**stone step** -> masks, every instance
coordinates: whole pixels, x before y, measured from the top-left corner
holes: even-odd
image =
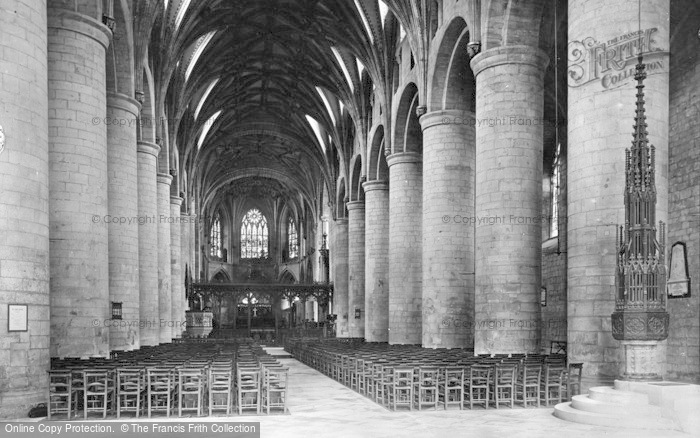
[[[563,420],[584,424],[613,427],[618,428],[656,430],[675,430],[676,426],[671,420],[659,417],[646,417],[643,415],[636,415],[634,411],[629,411],[626,415],[612,414],[607,414],[582,410],[577,409],[571,406],[572,402],[565,402],[555,406],[554,412],[554,416]]]
[[[632,406],[640,406],[649,404],[648,396],[645,394],[637,392],[623,391],[617,390],[612,387],[604,386],[599,387],[593,387],[589,389],[589,396],[592,400],[619,405]]]
[[[582,394],[572,397],[571,407],[579,410],[588,412],[606,414],[624,416],[632,413],[646,417],[661,417],[661,408],[649,404],[633,405],[612,403],[593,399],[587,395]]]

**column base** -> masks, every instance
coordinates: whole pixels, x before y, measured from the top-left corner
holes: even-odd
[[[625,371],[622,376],[622,380],[639,381],[657,381],[662,380],[662,376],[657,373],[656,347],[659,341],[622,341],[625,359]]]

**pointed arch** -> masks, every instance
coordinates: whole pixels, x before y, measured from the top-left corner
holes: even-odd
[[[394,131],[392,145],[393,153],[404,152],[415,152],[422,153],[422,130],[420,126],[416,112],[419,102],[419,96],[418,87],[413,83],[408,83],[401,94],[397,109],[394,113],[396,118],[394,124]]]
[[[470,40],[470,33],[465,20],[460,17],[455,17],[436,40],[437,54],[430,68],[428,79],[429,86],[428,91],[429,111],[450,110],[475,111],[475,91],[476,82],[470,66],[470,60],[468,52],[468,44]]]
[[[362,173],[362,155],[356,155],[351,161],[351,170],[350,181],[351,181],[349,197],[350,201],[364,200],[364,192],[361,185],[364,180]]]
[[[384,180],[388,181],[389,177],[389,171],[384,150],[385,146],[384,129],[384,125],[378,125],[375,130],[370,133],[371,142],[368,153],[367,174],[367,180]]]

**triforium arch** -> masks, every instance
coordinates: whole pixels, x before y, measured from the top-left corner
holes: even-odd
[[[395,113],[395,120],[393,124],[394,130],[392,145],[393,153],[410,152],[421,154],[422,149],[422,133],[418,118],[417,110],[419,106],[419,95],[417,86],[413,83],[410,83],[405,86],[400,95]]]
[[[428,76],[428,111],[455,110],[474,112],[475,108],[476,85],[473,73],[470,66],[469,44],[472,36],[463,17],[455,17],[448,25],[442,27],[433,42],[437,50],[436,56],[432,58]]]
[[[363,160],[361,155],[356,155],[351,161],[351,167],[349,197],[350,201],[364,201],[364,192],[362,189],[362,183],[366,178],[366,176],[363,172]]]
[[[371,141],[369,144],[367,155],[368,159],[367,164],[367,180],[370,181],[376,180],[383,181],[388,181],[389,174],[389,170],[386,162],[385,145],[384,126],[380,124],[375,127],[370,133],[369,137]]]

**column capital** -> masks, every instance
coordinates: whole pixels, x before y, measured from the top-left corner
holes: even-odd
[[[136,120],[136,116],[140,113],[141,105],[137,100],[125,94],[112,92],[107,92],[107,107],[120,109],[134,115],[135,117],[133,121],[125,121],[126,127],[136,126],[137,121]]]
[[[181,206],[184,199],[178,196],[170,196],[170,201],[171,205],[174,205]]]
[[[153,155],[154,157],[158,157],[161,147],[155,143],[144,141],[137,141],[137,152],[147,154]]]
[[[347,226],[348,224],[348,219],[346,218],[339,218],[335,219],[335,225],[338,226]]]
[[[109,47],[109,44],[112,37],[112,32],[105,24],[93,18],[67,9],[52,8],[48,8],[48,29],[61,29],[82,34],[93,39],[103,46],[105,50]]]
[[[365,201],[363,200],[357,200],[353,201],[347,202],[347,207],[348,211],[355,210],[364,210],[365,206]]]
[[[502,46],[489,49],[478,54],[471,60],[470,65],[475,77],[484,70],[506,64],[525,64],[540,68],[543,72],[549,62],[549,57],[545,52],[538,48],[529,46],[517,45],[514,46]]]
[[[380,190],[389,191],[389,185],[388,181],[384,180],[373,180],[371,181],[367,181],[362,184],[363,190],[364,188],[365,193],[376,190]]]
[[[391,154],[387,158],[387,162],[388,168],[396,164],[405,163],[420,163],[422,160],[421,154],[414,152],[400,152]]]
[[[431,127],[439,125],[460,125],[475,126],[475,112],[459,110],[439,110],[427,113],[420,118],[419,121],[423,131]]]
[[[165,173],[157,173],[157,182],[161,184],[163,184],[170,185],[173,179],[174,178],[170,175]]]

